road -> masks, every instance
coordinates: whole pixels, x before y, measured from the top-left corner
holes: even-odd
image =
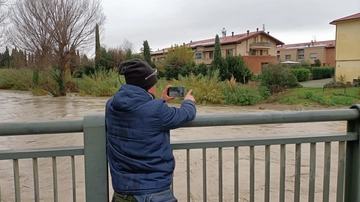
[[[326,84],[331,82],[334,79],[332,78],[326,78],[328,79],[312,80],[304,82],[300,82],[300,84],[304,87],[322,87]]]

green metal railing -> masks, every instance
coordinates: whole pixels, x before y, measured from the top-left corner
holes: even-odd
[[[359,133],[360,129],[360,105],[355,105],[348,109],[328,110],[273,112],[213,115],[198,115],[194,121],[184,127],[197,127],[243,125],[312,122],[347,121],[347,131],[341,134],[321,134],[281,137],[241,138],[233,139],[207,140],[180,141],[172,142],[172,150],[186,150],[186,181],[187,201],[191,201],[191,179],[190,150],[197,149],[202,149],[202,171],[203,175],[202,190],[202,201],[208,201],[207,185],[207,169],[206,165],[208,148],[218,148],[218,201],[223,201],[223,148],[234,148],[234,184],[233,189],[234,201],[239,201],[239,147],[250,147],[250,185],[249,189],[250,201],[254,201],[255,190],[254,186],[255,182],[254,150],[255,146],[265,146],[265,158],[264,201],[270,201],[270,146],[275,145],[280,145],[280,177],[279,202],[285,201],[286,144],[295,144],[295,165],[294,202],[300,201],[301,145],[305,143],[310,143],[310,161],[308,201],[314,201],[315,187],[316,143],[325,143],[323,181],[323,201],[329,201],[329,193],[331,142],[339,142],[337,174],[337,185],[336,202],[348,202],[359,201],[360,175]],[[38,122],[28,123],[0,123],[0,136],[18,136],[34,134],[70,133],[83,132],[84,146],[63,148],[52,148],[17,150],[0,150],[0,160],[12,160],[14,173],[15,201],[21,201],[19,173],[19,159],[32,159],[33,167],[34,195],[35,201],[40,201],[41,190],[39,189],[38,170],[38,158],[52,157],[54,201],[59,201],[57,193],[57,157],[67,156],[71,157],[72,175],[72,185],[73,201],[76,201],[75,168],[74,156],[84,156],[85,178],[85,192],[86,201],[90,202],[109,201],[108,172],[106,157],[106,146],[105,123],[103,115],[95,115],[91,116],[85,116],[83,120]],[[0,202],[2,193],[0,189]]]

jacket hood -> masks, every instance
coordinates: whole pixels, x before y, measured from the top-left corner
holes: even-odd
[[[140,87],[128,84],[123,84],[125,85],[122,85],[118,92],[114,95],[112,103],[112,107],[116,110],[126,111],[130,111],[133,110],[139,106],[144,104],[149,101],[153,99],[151,95],[147,91]]]

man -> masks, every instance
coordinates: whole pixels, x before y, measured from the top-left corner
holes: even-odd
[[[136,59],[121,62],[118,73],[125,76],[126,84],[122,85],[118,92],[107,102],[105,115],[106,121],[108,149],[107,153],[114,191],[113,202],[137,201],[146,202],[172,202],[177,201],[170,189],[174,167],[174,158],[170,144],[170,130],[180,127],[194,119],[196,115],[195,98],[191,95],[192,89],[187,93],[184,100],[179,108],[167,106],[166,102],[175,98],[167,96],[167,90],[170,85],[165,88],[162,93],[162,98],[155,99],[157,78],[156,74],[157,70],[150,67],[148,63],[142,60]]]

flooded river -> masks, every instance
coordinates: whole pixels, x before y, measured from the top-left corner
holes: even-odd
[[[28,92],[10,91],[0,90],[0,122],[19,122],[59,120],[82,119],[84,115],[93,114],[104,114],[105,103],[110,98],[79,97],[74,95],[54,98],[50,96],[33,96]],[[346,122],[331,122],[327,123],[309,123],[239,126],[190,128],[182,128],[172,131],[171,135],[172,141],[181,140],[232,138],[274,136],[288,136],[310,134],[340,133],[346,130]],[[83,144],[82,134],[75,134],[37,135],[10,137],[0,137],[0,150],[56,147],[67,146],[79,146]],[[267,105],[242,107],[238,106],[197,106],[199,114],[262,112],[278,110],[311,110],[317,108],[301,108],[297,106],[265,104]],[[72,201],[70,157],[62,157],[57,159],[59,201]],[[202,152],[194,149],[191,153],[191,201],[202,201]],[[52,168],[51,159],[39,159],[40,201],[54,201]],[[174,179],[175,194],[179,201],[186,201],[186,151],[175,151],[176,167]],[[13,161],[0,161],[0,172],[1,202],[7,202],[14,201]],[[218,201],[218,160],[217,150],[209,149],[207,153],[208,201]],[[224,201],[233,201],[233,188],[234,184],[233,169],[233,148],[223,148],[223,161],[224,183],[223,187]],[[32,161],[28,160],[20,160],[20,171],[21,197],[22,201],[34,201]],[[249,148],[239,148],[240,184],[240,201],[249,201]],[[264,195],[264,147],[255,147],[255,201],[263,201]],[[279,146],[271,146],[271,171],[270,194],[271,201],[278,201],[279,191],[279,150]],[[288,145],[286,149],[286,201],[293,200],[295,164],[294,160],[295,150],[294,145]],[[310,155],[309,146],[305,143],[302,147],[301,190],[301,200],[307,200],[308,195],[309,159]],[[315,201],[322,201],[323,165],[324,143],[318,143],[317,150],[315,197]],[[337,143],[332,143],[330,194],[331,201],[335,201],[336,196],[337,152]],[[77,201],[84,201],[83,157],[76,157],[76,167]]]

